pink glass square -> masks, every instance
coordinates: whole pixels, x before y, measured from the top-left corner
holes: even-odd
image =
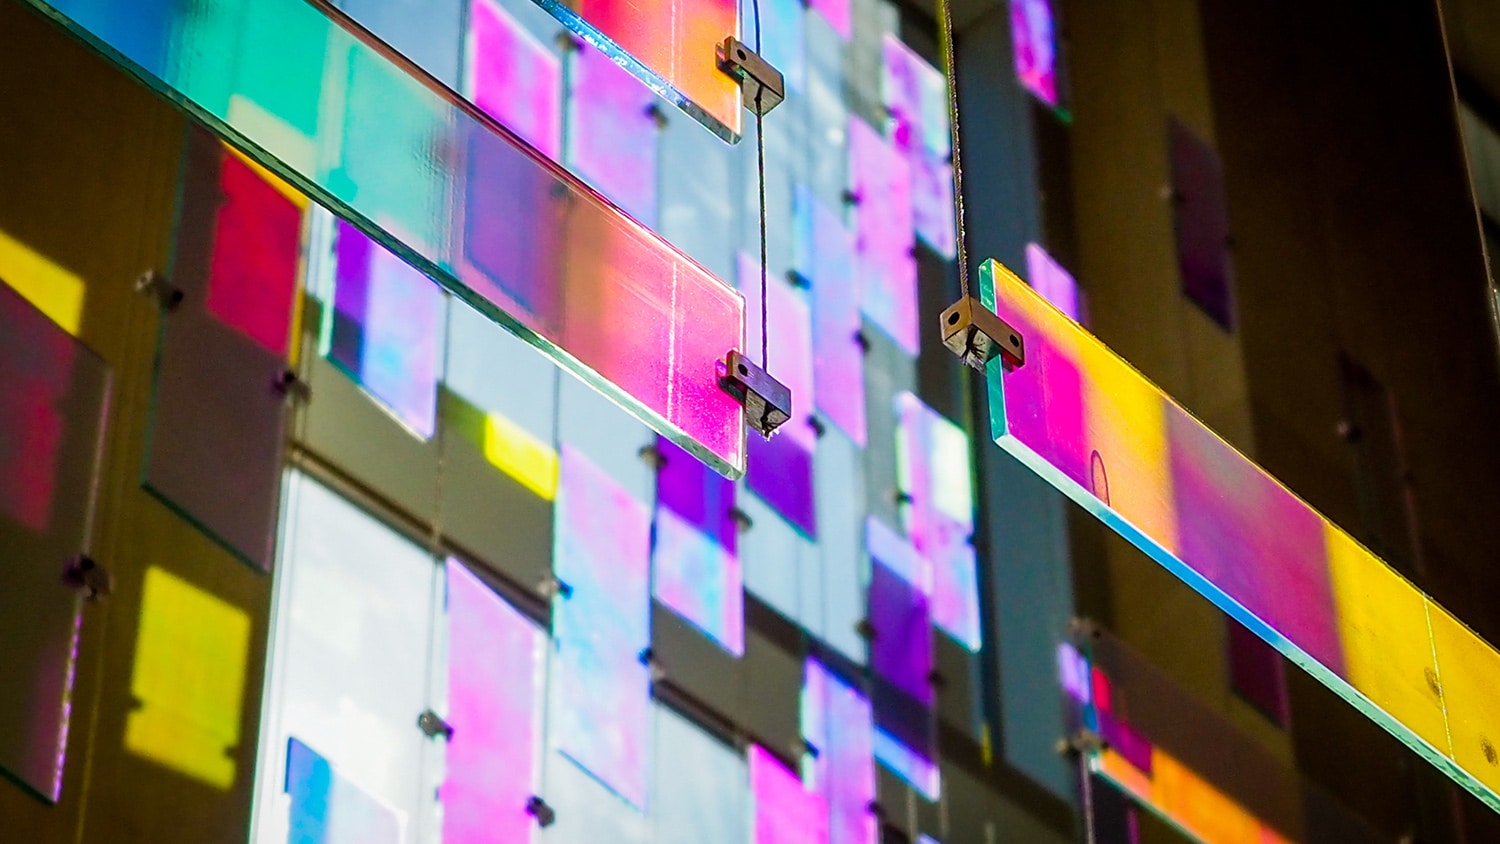
[[[1054,107],[1058,104],[1054,20],[1050,0],[1010,0],[1012,35],[1016,73],[1022,84],[1044,103]]]
[[[821,203],[806,186],[799,186],[795,196],[798,268],[807,279],[811,294],[813,369],[816,408],[859,446],[867,444],[863,350],[858,338],[861,325],[857,279],[855,275],[854,238],[837,215]]]
[[[1084,323],[1079,288],[1073,277],[1062,266],[1037,244],[1028,244],[1026,248],[1028,283],[1055,307],[1076,322]]]
[[[206,303],[208,312],[275,354],[285,356],[289,349],[292,315],[300,262],[302,209],[237,156],[223,151],[219,185],[223,197],[216,219]]]
[[[878,824],[869,807],[876,798],[873,713],[869,701],[855,688],[845,683],[814,660],[808,660],[805,669],[804,704],[804,737],[819,750],[813,768],[813,788],[828,802],[830,814],[830,844],[875,844],[878,838]]]
[[[654,225],[657,213],[657,121],[654,112],[656,98],[652,91],[601,51],[583,43],[570,56],[570,122],[567,138],[567,158],[571,170],[645,225]]]
[[[799,777],[758,744],[749,747],[749,772],[754,811],[754,844],[829,844],[829,821],[827,804],[819,795],[805,789]]]
[[[518,22],[495,0],[475,0],[471,5],[468,41],[469,92],[474,103],[547,157],[557,161],[561,151],[562,72],[560,60]]]
[[[852,23],[851,0],[809,0],[808,6],[822,17],[843,40],[848,41],[852,35]]]
[[[855,205],[856,257],[862,291],[862,310],[869,319],[892,337],[903,350],[913,356],[918,351],[917,279],[910,165],[899,150],[857,117],[849,121],[850,189]]]

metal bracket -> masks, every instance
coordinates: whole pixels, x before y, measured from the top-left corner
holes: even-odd
[[[550,599],[554,597],[560,597],[565,600],[571,598],[573,590],[570,585],[554,576],[548,575],[538,585],[537,590],[543,598]]]
[[[311,387],[293,371],[288,369],[282,371],[273,382],[272,389],[290,401],[300,404],[305,404],[311,400]]]
[[[1081,728],[1059,742],[1060,750],[1065,753],[1091,754],[1100,752],[1107,746],[1102,737],[1093,731],[1085,728]]]
[[[971,297],[965,297],[944,311],[940,318],[941,332],[944,344],[968,366],[983,372],[988,362],[997,356],[1001,357],[1003,365],[1007,371],[1019,368],[1025,364],[1024,340],[1021,335],[980,302]]]
[[[436,713],[429,709],[420,714],[417,720],[417,725],[428,738],[433,738],[441,735],[446,742],[451,742],[454,735],[454,728]]]
[[[737,350],[730,350],[722,363],[724,369],[720,374],[720,387],[742,405],[747,422],[767,440],[789,417],[791,410],[791,391]]]
[[[716,46],[716,56],[720,70],[738,82],[744,93],[745,107],[762,117],[785,99],[784,76],[762,57],[733,36],[728,36],[721,44]]]
[[[86,555],[79,555],[68,561],[63,577],[66,583],[81,590],[85,601],[96,601],[107,597],[112,593],[113,579],[108,570]]]
[[[545,828],[550,826],[556,821],[556,812],[545,800],[536,795],[532,795],[528,800],[525,807],[527,813],[537,820],[539,827]]]
[[[147,270],[137,277],[134,286],[137,293],[144,296],[150,296],[156,299],[161,310],[165,312],[171,312],[180,304],[184,297],[184,292],[172,285],[164,275],[154,270]]]

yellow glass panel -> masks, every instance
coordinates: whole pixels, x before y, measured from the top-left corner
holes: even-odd
[[[154,565],[146,573],[131,689],[141,706],[127,717],[125,748],[212,786],[226,790],[234,784],[236,769],[229,752],[239,741],[251,622],[248,613]]]
[[[1150,803],[1152,796],[1152,784],[1150,776],[1137,768],[1117,752],[1106,748],[1095,757],[1097,770],[1121,788],[1141,800]]]
[[[1155,748],[1152,755],[1152,801],[1157,809],[1209,844],[1261,844],[1262,824],[1236,802],[1215,788],[1161,749]]]
[[[0,230],[0,278],[70,334],[77,336],[80,330],[85,296],[85,285],[82,279]]]
[[[1356,690],[1440,752],[1451,757],[1439,689],[1439,676],[1428,628],[1426,596],[1337,527],[1325,525],[1325,542],[1347,678]]]
[[[1500,654],[1450,613],[1430,601],[1428,606],[1439,677],[1444,694],[1453,759],[1460,767],[1493,791],[1500,791]]]
[[[486,420],[484,449],[487,460],[547,501],[555,499],[558,481],[559,459],[556,451],[510,420],[500,414],[490,414]]]

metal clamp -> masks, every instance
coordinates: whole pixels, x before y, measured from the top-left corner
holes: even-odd
[[[108,570],[86,555],[79,555],[69,560],[62,577],[66,583],[80,590],[83,594],[84,600],[93,601],[108,597],[112,593],[113,579]]]
[[[544,799],[536,795],[531,795],[528,800],[525,807],[526,812],[534,818],[540,827],[545,828],[550,826],[556,821],[556,812]]]
[[[970,367],[983,372],[988,362],[998,355],[1007,371],[1019,368],[1025,364],[1025,346],[1021,334],[973,297],[965,297],[944,311],[940,317],[941,333],[944,345]]]
[[[155,298],[162,311],[171,312],[180,304],[184,297],[184,293],[170,283],[166,276],[154,270],[147,270],[137,277],[134,286],[138,294]]]
[[[737,350],[730,350],[722,363],[723,369],[720,375],[720,387],[742,405],[747,422],[767,440],[773,433],[789,418],[792,406],[790,390]]]
[[[732,35],[715,48],[719,69],[738,82],[743,90],[746,108],[763,117],[785,99],[784,77],[780,72],[762,57]]]
[[[433,711],[429,709],[418,715],[417,725],[428,738],[434,738],[441,735],[446,742],[451,742],[454,735],[454,727]]]
[[[288,400],[298,404],[304,404],[311,400],[311,387],[292,370],[286,368],[273,380],[272,389]]]

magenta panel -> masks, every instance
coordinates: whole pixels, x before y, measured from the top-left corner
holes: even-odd
[[[1021,83],[1039,99],[1050,106],[1058,106],[1058,101],[1054,20],[1050,0],[1010,0],[1012,35],[1016,73]]]
[[[821,15],[828,24],[846,41],[852,37],[852,23],[851,0],[809,0],[808,5],[811,9]]]
[[[562,72],[561,61],[494,0],[474,0],[470,8],[468,44],[469,93],[474,103],[547,157],[557,161],[561,151]]]
[[[780,763],[773,755],[758,745],[751,745],[749,749],[749,775],[754,807],[754,844],[827,844],[829,840],[829,821],[827,804],[820,795],[805,789],[799,777]]]
[[[1026,248],[1027,268],[1027,281],[1039,294],[1060,311],[1076,322],[1084,323],[1081,295],[1075,279],[1038,244],[1028,244]]]
[[[219,181],[221,201],[216,219],[206,305],[209,312],[276,355],[285,357],[289,351],[292,315],[300,262],[302,209],[236,155],[224,153]]]
[[[505,844],[528,841],[534,821],[524,808],[535,787],[542,722],[540,705],[546,637],[532,621],[513,608],[455,559],[447,564],[449,645],[448,677],[449,721],[455,729],[446,753],[446,779],[438,794],[443,806],[443,841],[447,844]]]
[[[555,647],[550,733],[561,751],[617,794],[643,810],[647,804],[651,739],[650,677],[640,654],[650,646],[650,604],[649,575],[651,522],[647,508],[570,446],[563,445],[556,516],[554,566],[556,577],[569,587],[554,600],[553,632]]]
[[[604,53],[584,43],[570,55],[570,120],[567,135],[567,156],[570,169],[641,222],[654,227],[657,213],[657,124],[654,93]]]
[[[804,706],[804,737],[819,750],[813,768],[813,789],[829,803],[829,844],[877,844],[879,823],[869,809],[876,796],[873,713],[869,701],[855,688],[845,683],[814,660],[808,660],[805,669]]]
[[[918,347],[917,269],[913,252],[915,245],[912,205],[911,167],[900,151],[857,117],[849,121],[850,191],[854,201],[856,260],[862,292],[862,312],[896,341],[907,354],[916,355]]]
[[[863,351],[858,338],[861,325],[858,290],[855,273],[855,240],[838,215],[819,202],[808,188],[798,185],[794,200],[798,270],[807,280],[811,293],[813,376],[816,408],[861,447],[867,442]]]
[[[742,655],[744,647],[743,572],[737,555],[697,529],[671,509],[658,505],[655,526],[653,593],[659,601],[690,622],[722,647],[737,656]]]

